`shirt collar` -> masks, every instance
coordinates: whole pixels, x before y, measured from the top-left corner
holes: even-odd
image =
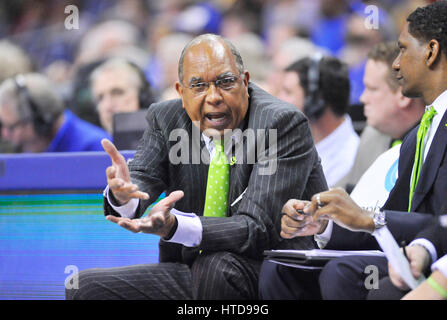
[[[431,106],[433,106],[439,116],[442,118],[447,108],[447,90],[442,93],[442,94],[438,96],[432,104],[428,106],[426,106],[426,109],[430,107]]]
[[[211,138],[203,133],[202,132],[201,136],[207,148],[210,152],[210,154],[212,154],[214,149],[215,149],[215,145]],[[240,142],[242,138],[242,131],[240,130],[234,130],[232,135],[231,136],[231,146],[234,146]],[[225,144],[224,153],[228,154],[232,153],[232,148],[228,148],[228,143]]]

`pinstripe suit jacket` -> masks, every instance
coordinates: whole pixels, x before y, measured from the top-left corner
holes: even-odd
[[[201,244],[196,248],[190,248],[160,240],[160,262],[176,262],[191,263],[199,250],[232,252],[261,261],[263,250],[278,247],[308,248],[314,245],[310,238],[300,238],[284,241],[279,237],[281,210],[286,201],[291,198],[309,199],[313,194],[328,189],[305,116],[293,106],[275,98],[250,82],[249,87],[249,107],[242,129],[263,130],[268,138],[269,128],[277,131],[277,166],[274,174],[260,174],[268,161],[257,155],[254,164],[247,161],[247,156],[252,156],[256,149],[255,145],[247,139],[242,140],[244,161],[237,160],[237,164],[230,166],[230,186],[228,203],[230,204],[247,189],[242,200],[233,206],[229,206],[226,218],[203,217],[208,169],[208,165],[202,161],[196,165],[192,161],[192,154],[188,155],[190,162],[186,164],[173,164],[169,159],[169,152],[178,141],[170,141],[169,136],[176,129],[183,129],[191,138],[193,124],[184,110],[180,99],[153,104],[148,111],[147,117],[148,125],[133,160],[129,163],[129,167],[132,181],[151,196],[148,201],[141,201],[136,216],[142,216],[149,205],[164,191],[169,193],[175,190],[184,190],[184,198],[177,202],[175,208],[184,212],[192,212],[200,216],[203,229]],[[104,200],[105,214],[119,215]],[[200,141],[200,150],[203,150],[204,142]]]

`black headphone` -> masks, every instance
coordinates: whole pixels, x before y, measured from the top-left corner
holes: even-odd
[[[24,77],[21,73],[13,78],[15,85],[17,89],[18,97],[18,101],[19,105],[25,105],[31,113],[31,119],[33,123],[34,129],[38,135],[47,137],[51,135],[53,127],[54,117],[52,114],[42,112],[36,102],[32,98],[29,91],[26,86]]]
[[[154,94],[152,88],[143,71],[140,67],[133,62],[129,60],[125,60],[137,74],[139,78],[140,82],[140,86],[138,94],[139,105],[140,109],[147,109],[155,100]]]
[[[323,55],[320,52],[310,58],[310,61],[307,75],[308,81],[307,89],[307,93],[303,109],[304,114],[310,119],[314,120],[319,118],[322,114],[325,108],[325,104],[323,100],[319,91],[320,69],[321,60],[323,59]]]

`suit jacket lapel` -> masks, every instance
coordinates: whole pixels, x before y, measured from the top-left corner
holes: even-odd
[[[418,206],[420,205],[432,186],[434,182],[442,160],[444,156],[447,144],[447,129],[446,125],[447,119],[447,112],[445,112],[438,127],[426,158],[424,162],[418,183],[415,192],[413,199],[412,206],[412,211],[417,211]]]

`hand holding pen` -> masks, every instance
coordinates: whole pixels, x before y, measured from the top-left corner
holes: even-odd
[[[419,245],[405,246],[405,243],[401,243],[402,248],[404,256],[408,259],[413,277],[417,279],[428,269],[431,263],[431,259],[430,255],[427,250],[423,246]],[[389,263],[388,266],[388,270],[391,281],[396,287],[405,290],[409,289],[407,285],[401,277],[399,273],[397,273]]]
[[[316,234],[320,232],[322,225],[321,221],[314,221],[312,216],[313,212],[309,210],[310,201],[291,199],[284,205],[282,210],[281,227],[281,237],[286,239],[290,239],[299,236],[307,236]]]

